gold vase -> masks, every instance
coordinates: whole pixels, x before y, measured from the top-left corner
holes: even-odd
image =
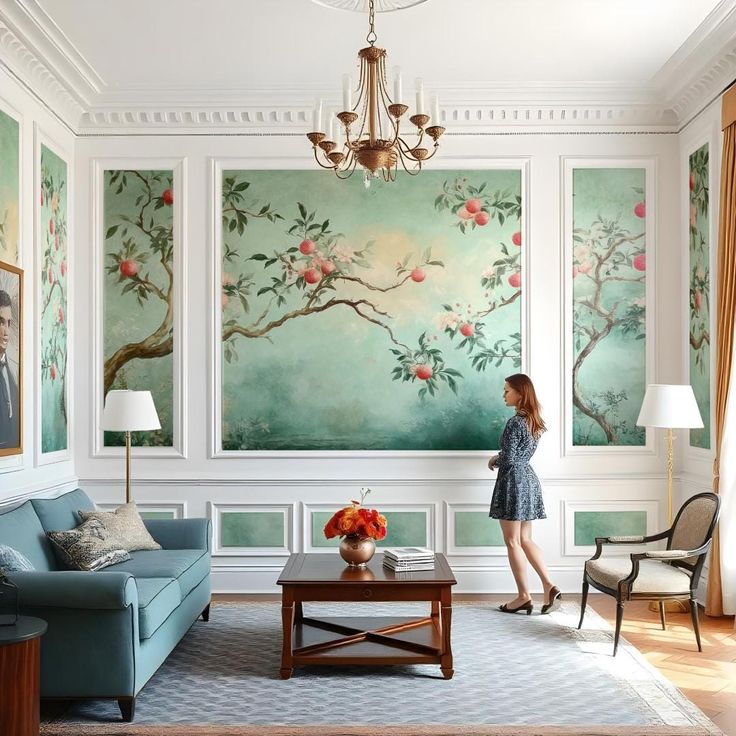
[[[339,547],[339,551],[341,556],[351,568],[365,568],[367,564],[375,553],[375,542],[372,538],[356,535],[348,535],[342,538]]]

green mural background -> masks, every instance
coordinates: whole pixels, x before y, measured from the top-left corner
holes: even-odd
[[[707,143],[689,156],[689,369],[690,380],[704,424],[703,429],[690,429],[690,445],[710,450],[711,392],[710,379],[710,293],[709,172],[709,148]]]
[[[581,168],[573,170],[573,274],[573,444],[577,446],[612,445],[644,445],[645,429],[635,425],[644,394],[646,377],[645,303],[646,242],[645,237],[646,200],[645,192],[646,170],[642,168]]]
[[[47,453],[65,450],[68,446],[67,417],[67,357],[68,233],[68,179],[66,162],[45,145],[41,145],[40,164],[41,168],[39,200],[40,207],[39,224],[40,241],[38,247],[42,247],[41,288],[41,415],[41,438],[42,452]]]
[[[104,222],[105,244],[104,319],[104,393],[111,389],[151,390],[162,430],[133,432],[131,436],[134,446],[173,446],[173,273],[175,268],[173,253],[173,170],[111,170],[104,172]],[[124,446],[123,433],[105,432],[105,446]]]
[[[0,110],[0,260],[15,265],[18,261],[19,213],[19,125],[16,120]]]
[[[501,400],[503,378],[520,367],[521,174],[519,170],[435,171],[366,190],[360,180],[341,181],[320,171],[223,171],[222,314],[223,326],[222,449],[399,450],[478,450],[496,447],[509,412]]]

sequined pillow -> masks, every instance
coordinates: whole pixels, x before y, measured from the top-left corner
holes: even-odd
[[[9,574],[15,572],[32,571],[34,568],[31,562],[19,551],[7,545],[0,544],[0,574]]]
[[[130,502],[111,512],[82,510],[78,512],[82,520],[88,520],[95,519],[103,524],[109,535],[110,539],[119,547],[131,552],[137,550],[156,550],[161,549],[161,545],[156,542],[146,528],[134,502]]]
[[[69,568],[88,571],[100,570],[110,565],[129,560],[130,556],[127,551],[116,544],[110,536],[102,523],[95,519],[89,519],[74,529],[66,531],[48,531],[47,535],[57,557],[62,564]]]

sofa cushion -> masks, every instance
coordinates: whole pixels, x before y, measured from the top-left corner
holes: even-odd
[[[111,541],[104,525],[94,519],[89,519],[74,529],[62,531],[48,531],[47,536],[51,541],[61,565],[73,569],[89,571],[100,570],[114,564],[130,559],[128,552],[115,544],[115,540]]]
[[[638,593],[686,593],[690,590],[691,582],[690,575],[681,569],[656,560],[642,560],[639,564],[639,574],[634,583],[631,592]],[[600,558],[586,561],[585,570],[594,581],[606,587],[616,590],[619,582],[630,575],[632,564],[630,558]]]
[[[175,579],[169,578],[136,578],[136,584],[138,589],[139,631],[140,640],[149,639],[179,605],[182,598],[180,587]]]
[[[105,526],[111,539],[114,543],[130,552],[140,550],[161,550],[161,545],[155,541],[146,528],[134,502],[129,502],[110,512],[100,511],[90,511],[80,510],[79,514],[82,520],[96,519]]]
[[[80,489],[75,490],[52,499],[33,499],[31,503],[45,531],[63,531],[72,529],[78,526],[82,520],[78,514],[78,510],[94,510],[94,505],[85,492]]]
[[[56,569],[56,561],[42,526],[31,502],[27,502],[13,510],[0,515],[0,543],[11,547],[25,556],[36,570],[45,571]]]
[[[162,550],[146,551],[131,552],[131,560],[106,568],[111,571],[120,571],[132,573],[136,578],[175,578],[179,583],[182,598],[186,597],[210,572],[210,559],[206,550]]]
[[[7,575],[13,572],[24,572],[34,570],[33,566],[26,556],[17,550],[9,546],[0,543],[0,575]]]

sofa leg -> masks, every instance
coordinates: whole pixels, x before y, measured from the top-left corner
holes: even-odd
[[[135,698],[119,698],[118,703],[121,713],[123,721],[129,723],[133,721],[135,713]]]
[[[210,604],[208,604],[202,612],[201,615],[204,622],[208,622],[210,617]]]

